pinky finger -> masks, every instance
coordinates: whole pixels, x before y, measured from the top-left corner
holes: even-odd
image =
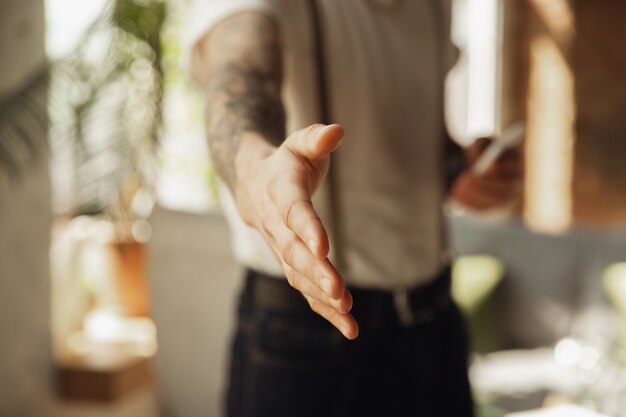
[[[343,314],[323,303],[305,294],[305,296],[312,310],[327,320],[334,326],[348,339],[353,340],[358,336],[359,330],[358,325],[352,314],[348,313]]]

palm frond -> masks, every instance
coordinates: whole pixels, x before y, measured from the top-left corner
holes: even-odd
[[[16,179],[27,170],[32,163],[37,161],[46,145],[48,118],[45,104],[47,100],[48,72],[47,68],[40,71],[34,76],[18,91],[0,101],[0,177],[5,176]]]
[[[160,0],[116,0],[89,28],[73,54],[53,64],[50,99],[53,186],[55,212],[71,215],[105,213],[113,217],[126,216],[131,205],[123,195],[130,184],[150,185],[150,177],[161,118],[162,73],[160,59],[160,35],[166,11],[164,2]]]

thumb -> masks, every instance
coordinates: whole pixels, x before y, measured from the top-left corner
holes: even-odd
[[[338,147],[344,134],[343,127],[337,124],[326,125],[320,124],[313,124],[306,128],[298,131],[288,137],[284,144],[288,149],[294,153],[305,157],[309,159],[320,159],[326,157]]]

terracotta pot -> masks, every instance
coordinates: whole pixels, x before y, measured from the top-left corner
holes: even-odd
[[[116,242],[107,244],[111,263],[111,274],[112,284],[114,291],[114,301],[121,309],[124,314],[131,316],[145,316],[149,315],[150,306],[146,275],[147,249],[144,243],[133,241],[127,242]]]

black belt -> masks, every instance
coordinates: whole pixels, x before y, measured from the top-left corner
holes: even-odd
[[[447,309],[452,303],[450,294],[451,278],[450,268],[446,267],[438,276],[429,282],[411,289],[391,291],[348,287],[354,299],[352,312],[359,322],[379,322],[391,319],[404,325],[408,325],[431,322],[441,312]],[[243,296],[256,305],[269,310],[294,314],[310,314],[311,311],[307,302],[302,295],[288,284],[286,278],[271,276],[248,268]]]

